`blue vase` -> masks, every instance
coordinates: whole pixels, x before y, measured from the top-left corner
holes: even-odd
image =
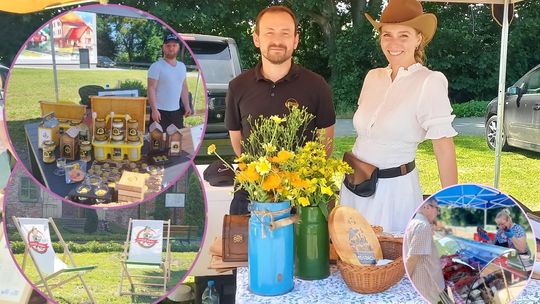
[[[289,217],[290,202],[267,203],[252,202],[250,206],[251,212],[249,223],[248,246],[249,286],[250,291],[256,294],[266,296],[272,296],[284,294],[292,290],[294,286],[293,276],[294,274],[294,230],[293,225],[289,225],[271,230],[270,226],[271,218],[275,221],[281,219]],[[271,216],[270,213],[276,213]]]

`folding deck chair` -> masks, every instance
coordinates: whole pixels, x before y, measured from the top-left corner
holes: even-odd
[[[54,299],[52,289],[59,287],[69,282],[74,279],[79,278],[86,292],[91,303],[95,303],[92,293],[82,277],[83,274],[96,268],[96,266],[85,266],[77,267],[73,258],[68,248],[52,218],[19,218],[12,216],[14,223],[25,245],[25,252],[23,258],[22,268],[24,272],[26,264],[26,259],[29,253],[41,280],[33,283],[40,289],[44,288],[49,296]],[[64,260],[67,256],[69,265],[57,257],[52,244],[49,229],[49,224],[51,225],[61,244],[64,250]],[[51,283],[52,280],[63,275],[68,275],[72,275],[65,279]]]
[[[170,278],[170,264],[171,260],[170,237],[170,220],[166,221],[156,220],[136,220],[130,219],[128,228],[128,232],[121,261],[122,265],[119,295],[152,296],[162,296],[167,290],[167,283]],[[135,286],[145,286],[149,289],[155,289],[159,287],[159,291],[152,292],[148,290],[140,291]],[[157,270],[161,271],[163,275],[150,275],[143,273],[146,271],[154,271]],[[124,290],[124,282],[127,278],[130,288],[129,292]],[[163,256],[163,241],[166,240],[165,256]],[[143,270],[142,274],[137,270]]]

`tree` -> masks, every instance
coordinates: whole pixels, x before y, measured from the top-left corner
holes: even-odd
[[[112,37],[112,29],[108,21],[110,18],[107,16],[98,15],[96,18],[97,27],[96,31],[97,39],[97,46],[98,44],[97,52],[99,56],[106,56],[111,58],[115,58],[117,54],[117,47]]]
[[[201,234],[203,230],[205,225],[205,209],[204,198],[200,182],[196,174],[190,169],[189,175],[188,190],[187,190],[184,213],[184,224],[199,227]]]
[[[97,231],[98,225],[98,218],[97,211],[94,209],[85,209],[86,223],[85,221],[84,232],[87,233],[94,233]]]

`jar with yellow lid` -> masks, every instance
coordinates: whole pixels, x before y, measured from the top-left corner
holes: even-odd
[[[55,162],[56,158],[55,157],[55,149],[56,145],[54,141],[50,140],[46,140],[48,141],[43,142],[43,162],[49,164]]]

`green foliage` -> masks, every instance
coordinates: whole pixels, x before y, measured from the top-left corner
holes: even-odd
[[[165,193],[161,193],[163,194],[157,196],[155,199],[155,206],[154,211],[150,214],[157,220],[166,220],[170,218],[170,209],[165,207]]]
[[[105,252],[119,252],[123,251],[123,245],[117,242],[110,241],[108,242],[102,242],[93,241],[82,244],[71,242],[67,242],[68,247],[71,252],[74,253],[90,252],[94,253]],[[13,254],[19,254],[24,253],[24,243],[21,241],[11,241],[10,244]],[[63,246],[58,242],[53,242],[53,247],[56,253],[59,254],[64,252]]]
[[[199,251],[200,247],[200,244],[186,244],[172,243],[171,246],[171,251],[174,252],[195,252]]]
[[[84,232],[87,233],[93,233],[97,231],[98,223],[98,218],[97,213],[95,209],[85,209],[86,223],[85,221]]]
[[[138,80],[137,80],[127,79],[129,80],[120,81],[118,85],[118,88],[123,89],[137,89],[139,92],[139,96],[147,96],[147,89],[145,85],[142,81]]]
[[[490,101],[473,101],[475,100],[464,103],[458,103],[452,104],[453,114],[457,117],[483,117],[486,111],[487,105]]]
[[[199,228],[201,235],[205,225],[205,209],[204,198],[200,182],[196,174],[191,170],[189,172],[189,177],[188,186],[185,203],[184,216],[183,224],[187,225],[200,227]]]
[[[484,210],[480,209],[451,208],[445,207],[441,207],[441,215],[438,217],[445,223],[454,226],[459,226],[463,227],[468,226],[483,226],[484,220]],[[516,206],[509,209],[513,222],[522,226],[527,230],[529,226],[528,222],[520,208]],[[487,225],[495,225],[495,220],[497,213],[504,209],[500,208],[496,208],[487,210]]]

